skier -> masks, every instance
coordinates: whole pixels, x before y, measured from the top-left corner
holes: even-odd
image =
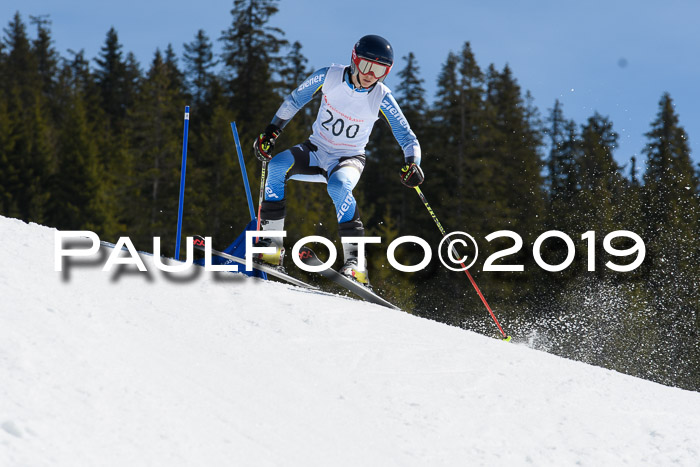
[[[382,83],[393,66],[393,50],[388,40],[376,35],[368,35],[361,38],[353,47],[350,66],[334,65],[320,69],[309,77],[283,101],[271,122],[254,142],[254,152],[261,161],[269,161],[269,172],[265,186],[265,198],[261,206],[261,226],[263,231],[283,230],[285,214],[285,184],[288,179],[327,183],[327,190],[335,206],[340,237],[361,237],[365,233],[356,202],[352,192],[358,182],[365,165],[365,150],[373,125],[380,115],[385,118],[403,151],[405,163],[400,169],[400,179],[405,186],[414,187],[423,182],[424,175],[420,167],[421,153],[418,141],[387,86]],[[277,139],[288,121],[319,92],[323,93],[317,117],[312,128],[313,132],[308,140],[274,156],[272,152]],[[369,287],[369,281],[365,257],[359,257],[357,243],[343,243],[344,264],[339,272]],[[255,254],[256,261],[282,266],[284,251],[282,239],[263,236],[254,246],[276,248],[275,253]]]

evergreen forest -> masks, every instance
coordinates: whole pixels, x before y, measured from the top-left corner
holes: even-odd
[[[516,343],[680,388],[700,391],[700,170],[693,165],[689,141],[670,94],[658,95],[658,112],[649,125],[642,160],[631,159],[622,166],[614,156],[619,136],[611,119],[596,112],[583,122],[572,121],[558,100],[547,109],[535,108],[531,94],[521,88],[512,68],[480,65],[469,42],[447,44],[435,99],[428,101],[418,57],[411,52],[395,58],[392,91],[421,144],[426,181],[420,187],[446,231],[466,231],[475,238],[481,251],[471,273],[501,324]],[[98,56],[86,57],[84,51],[57,52],[49,16],[23,18],[19,11],[4,28],[0,46],[0,214],[65,230],[91,230],[109,242],[127,235],[139,250],[152,252],[153,237],[162,237],[164,255],[174,255],[185,105],[191,106],[183,234],[213,236],[215,248],[223,249],[243,231],[250,218],[230,123],[236,121],[256,206],[261,167],[252,152],[252,141],[267,126],[282,100],[312,72],[300,44],[269,24],[278,9],[276,0],[234,0],[229,29],[215,32],[198,31],[178,57],[171,46],[155,51],[149,63],[141,63],[121,45],[116,28],[107,31]],[[464,273],[448,271],[436,257],[441,234],[417,193],[399,182],[403,154],[386,124],[378,120],[367,148],[367,165],[355,193],[368,235],[382,237],[382,243],[368,246],[369,272],[374,289],[409,313],[499,338],[499,331]],[[335,241],[341,251],[334,208],[323,184],[290,182],[287,191],[287,248],[304,235],[320,235]],[[390,241],[407,234],[421,237],[434,247],[433,261],[421,272],[403,273],[390,266],[385,254]],[[278,151],[308,139],[319,103],[313,101],[295,116],[276,143]],[[646,255],[641,265],[628,272],[615,271],[609,264],[630,265],[639,254],[638,243],[626,236],[606,242],[606,235],[617,230],[633,231],[643,239]],[[408,243],[396,250],[396,258],[406,265],[420,262],[424,250]],[[483,271],[485,260],[500,252],[493,266],[522,265],[522,271]],[[546,271],[539,264],[564,264],[573,253],[573,262],[562,271]],[[327,285],[295,268],[287,257],[287,271],[304,279]],[[573,243],[556,236],[537,242],[542,233],[555,230],[565,233]],[[512,236],[486,237],[497,231],[515,231],[523,242]],[[609,251],[628,250],[627,256],[616,256]]]

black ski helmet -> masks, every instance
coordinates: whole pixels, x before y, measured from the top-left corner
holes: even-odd
[[[377,80],[383,82],[393,65],[394,59],[393,49],[390,43],[382,37],[377,35],[366,35],[359,39],[356,43],[353,48],[351,60],[351,74],[356,75],[358,71],[356,63],[356,59],[361,58],[387,66],[386,73]]]

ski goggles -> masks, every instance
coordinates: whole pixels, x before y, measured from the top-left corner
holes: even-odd
[[[357,56],[353,53],[353,60],[356,67],[361,74],[370,74],[377,79],[379,79],[387,75],[391,67],[387,65],[365,59]]]

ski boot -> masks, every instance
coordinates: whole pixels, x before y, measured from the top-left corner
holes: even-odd
[[[285,250],[283,246],[283,238],[267,238],[261,235],[261,238],[252,246],[259,247],[275,247],[276,251],[273,253],[253,253],[253,261],[261,264],[268,265],[280,270],[283,270],[283,262]],[[261,222],[262,234],[264,231],[283,230],[284,226],[284,219],[280,219],[278,220],[262,220]]]
[[[276,251],[273,253],[253,253],[253,261],[257,263],[271,266],[277,269],[282,269],[285,250],[284,247],[278,244],[271,238],[262,238],[252,246],[259,247],[275,247]]]
[[[365,258],[359,258],[358,244],[344,243],[343,248],[345,262],[338,272],[343,275],[357,282],[366,287],[371,288],[369,281]],[[363,270],[360,270],[360,264],[364,265]]]
[[[344,265],[340,268],[339,273],[357,282],[366,287],[371,289],[369,281],[367,269],[365,267],[364,271],[360,271],[359,266],[358,258],[351,258],[346,261]]]

